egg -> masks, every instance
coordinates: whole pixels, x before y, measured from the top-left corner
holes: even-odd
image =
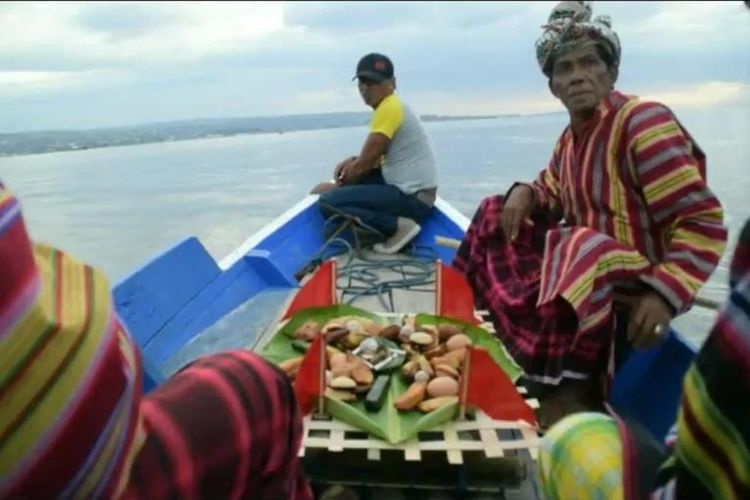
[[[449,351],[452,351],[464,348],[468,345],[472,345],[472,342],[470,338],[464,334],[456,334],[449,338],[446,343],[446,346]]]
[[[364,329],[361,323],[355,320],[349,320],[345,325],[349,333],[359,334],[364,333]]]
[[[413,328],[407,325],[405,325],[401,327],[399,335],[399,339],[403,341],[408,341],[410,336],[414,333],[415,333]]]
[[[430,381],[427,386],[427,392],[430,397],[453,396],[458,394],[459,388],[458,382],[453,378],[445,376],[437,377]]]
[[[433,338],[430,334],[422,332],[417,332],[410,335],[409,340],[413,343],[419,345],[428,345],[433,342]]]
[[[335,389],[352,389],[356,387],[356,382],[352,379],[348,377],[344,376],[337,376],[331,381],[330,386]]]

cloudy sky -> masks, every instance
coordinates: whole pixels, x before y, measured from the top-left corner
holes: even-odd
[[[536,65],[533,46],[553,2],[382,2],[215,2],[209,3],[1,2],[0,11],[0,132],[97,127],[208,117],[253,116],[316,112],[365,110],[351,80],[358,57],[373,50],[389,54],[395,63],[400,92],[419,112],[445,114],[528,113],[560,110]],[[675,107],[750,102],[750,10],[740,1],[724,2],[594,2],[594,14],[610,14],[623,43],[623,59],[618,86],[625,92],[658,98]]]

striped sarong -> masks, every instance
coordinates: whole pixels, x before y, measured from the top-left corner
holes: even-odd
[[[141,408],[148,434],[131,472],[129,485],[124,497],[130,499],[194,498],[199,499],[312,499],[312,493],[305,479],[297,456],[302,438],[302,426],[293,391],[284,373],[250,352],[236,351],[206,357],[192,363],[146,397]]]
[[[605,235],[588,228],[578,227],[562,228],[541,213],[533,215],[533,225],[523,226],[514,244],[508,244],[499,223],[504,197],[495,196],[483,200],[459,249],[453,266],[466,276],[473,289],[479,306],[490,310],[500,339],[531,380],[551,384],[558,384],[563,377],[584,378],[605,372],[615,330],[614,284],[625,280],[636,281],[639,275],[652,267],[646,258]]]

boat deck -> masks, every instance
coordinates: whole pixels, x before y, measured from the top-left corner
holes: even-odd
[[[450,423],[432,432],[423,433],[414,441],[396,447],[377,440],[335,421],[317,421],[307,417],[305,425],[305,439],[300,453],[311,481],[318,489],[331,484],[344,484],[356,489],[362,498],[477,498],[506,498],[529,499],[538,498],[535,470],[536,434],[528,431],[522,432],[513,426],[497,426],[480,414],[472,421]],[[394,322],[400,322],[405,313],[435,313],[435,263],[419,262],[402,254],[389,256],[363,251],[358,256],[346,254],[336,257],[338,300],[380,315]],[[257,295],[199,334],[162,365],[161,370],[167,376],[198,357],[229,349],[261,350],[277,331],[279,323],[296,291],[276,289]],[[379,293],[371,293],[383,285],[389,285]]]
[[[502,498],[539,499],[535,468],[538,437],[532,430],[519,428],[516,424],[495,422],[480,413],[464,422],[451,422],[429,432],[421,433],[417,439],[398,445],[390,445],[339,422],[306,418],[303,446],[300,453],[313,485],[343,484],[355,488],[365,498],[419,498],[442,499],[452,498],[493,499]],[[435,263],[425,264],[401,255],[390,256],[364,251],[357,257],[337,256],[337,286],[339,302],[353,305],[398,322],[408,313],[436,313]],[[373,283],[395,285],[382,293],[362,294],[364,288],[370,288]],[[271,327],[259,341],[258,347],[264,345],[276,331]],[[537,402],[530,400],[532,407]]]

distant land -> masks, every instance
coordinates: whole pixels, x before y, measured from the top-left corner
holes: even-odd
[[[68,130],[34,131],[0,134],[0,156],[12,156],[140,144],[177,141],[205,138],[227,137],[243,134],[283,133],[292,131],[363,126],[369,123],[371,112],[349,112],[343,113],[308,114],[262,117],[203,119],[90,129]],[[491,119],[516,115],[464,115],[458,116],[422,115],[424,121],[439,121]]]

